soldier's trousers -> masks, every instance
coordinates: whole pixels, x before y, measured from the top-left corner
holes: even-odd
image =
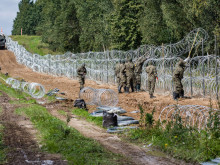
[[[80,86],[80,89],[84,88],[85,81],[85,77],[78,77]]]
[[[181,94],[182,90],[183,92],[183,87],[182,83],[180,79],[175,79],[173,80],[174,84],[174,92]]]
[[[120,77],[118,75],[116,78],[116,82],[118,85],[119,87],[120,85]]]
[[[132,87],[130,88],[133,88],[135,81],[134,80],[134,76],[132,75],[128,75],[127,78],[127,83],[126,87],[128,88]]]
[[[136,85],[140,85],[141,83],[141,74],[137,73],[135,73],[135,80],[134,85],[136,88]]]
[[[157,78],[152,78],[154,79],[148,79],[148,90],[150,95],[153,95],[155,89],[156,79]]]
[[[120,75],[120,87],[123,87],[121,88],[126,87],[126,76],[124,75]]]

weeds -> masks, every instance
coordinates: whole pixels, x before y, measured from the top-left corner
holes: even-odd
[[[38,105],[33,105],[23,108],[19,108],[15,111],[20,114],[26,114],[34,124],[41,133],[42,141],[43,145],[42,149],[51,153],[59,153],[63,155],[65,159],[66,159],[72,164],[117,164],[117,161],[120,160],[120,157],[109,152],[108,152],[96,142],[90,139],[83,136],[76,130],[67,126],[65,123],[50,115],[45,108]]]
[[[159,148],[163,151],[170,154],[174,157],[186,160],[187,161],[200,162],[212,159],[220,156],[220,136],[219,125],[220,127],[219,120],[219,111],[214,113],[210,111],[208,123],[206,129],[200,130],[194,127],[190,127],[185,124],[178,112],[178,110],[172,121],[169,121],[165,129],[164,129],[159,121],[155,122],[154,119],[154,108],[152,113],[147,113],[144,115],[144,112],[141,106],[139,106],[141,112],[142,120],[141,129],[131,130],[129,136],[130,140],[138,142],[147,143],[151,143],[155,146]],[[145,116],[145,120],[143,123],[143,115]]]

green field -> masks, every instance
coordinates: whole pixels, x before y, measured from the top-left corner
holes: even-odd
[[[28,51],[32,53],[36,53],[37,54],[42,55],[53,54],[51,55],[64,54],[61,52],[55,52],[49,49],[49,45],[45,43],[42,42],[41,36],[35,36],[21,35],[23,36],[17,35],[13,35],[15,36],[10,36],[14,41],[18,41],[19,45],[23,45],[26,49]]]

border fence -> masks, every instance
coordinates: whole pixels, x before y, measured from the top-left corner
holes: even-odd
[[[102,52],[95,52],[79,53],[75,54],[68,52],[62,55],[49,55],[42,56],[28,52],[24,47],[18,44],[18,42],[14,41],[9,37],[7,37],[7,48],[15,54],[18,63],[22,64],[30,68],[34,71],[48,74],[56,76],[65,76],[72,79],[76,79],[77,75],[77,69],[82,63],[86,63],[87,73],[87,78],[88,78],[97,82],[115,84],[116,82],[116,78],[114,72],[114,65],[122,59],[132,58],[134,62],[141,56],[146,56],[146,60],[142,69],[142,81],[141,83],[142,89],[147,90],[147,76],[145,69],[149,62],[153,62],[156,66],[159,80],[156,83],[156,92],[162,93],[167,92],[173,92],[173,86],[172,77],[175,67],[175,66],[179,59],[188,53],[190,55],[193,49],[197,50],[199,46],[202,46],[202,55],[192,56],[188,62],[189,67],[187,67],[184,73],[183,85],[185,91],[185,95],[190,96],[216,97],[218,100],[220,85],[220,79],[218,76],[220,59],[217,55],[217,51],[211,55],[204,53],[203,47],[208,38],[207,32],[203,28],[199,28],[192,31],[179,42],[172,44],[166,44],[157,47],[152,45],[144,45],[135,50],[123,51],[114,50]]]

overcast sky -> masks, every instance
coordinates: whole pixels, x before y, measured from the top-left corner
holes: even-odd
[[[0,29],[2,26],[3,32],[4,34],[11,35],[12,28],[13,24],[13,20],[14,20],[18,11],[18,2],[19,4],[20,0],[0,0]]]

